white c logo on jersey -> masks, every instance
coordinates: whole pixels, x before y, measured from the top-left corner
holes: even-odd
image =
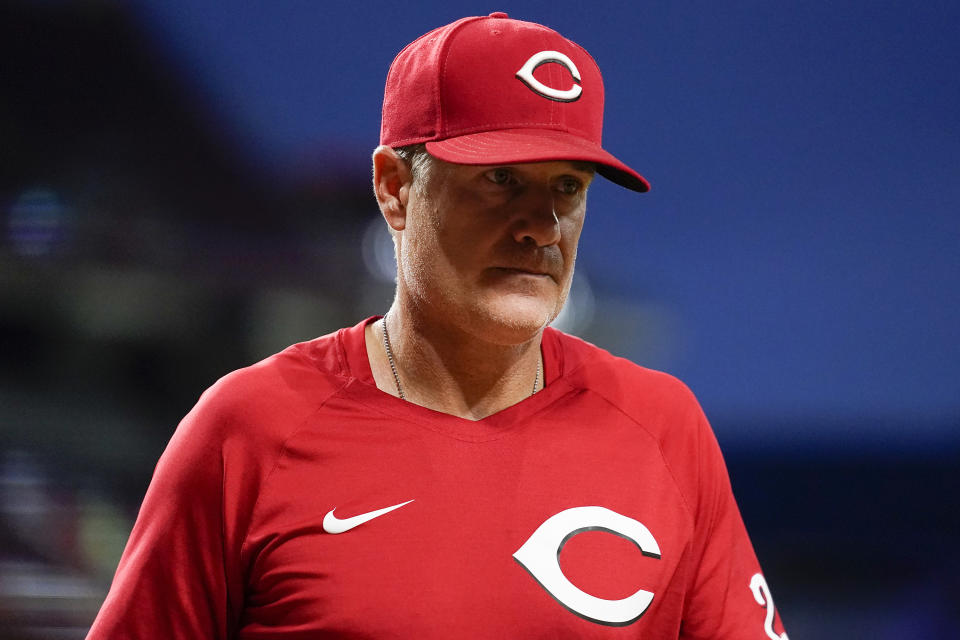
[[[582,93],[581,78],[580,73],[573,61],[563,53],[555,51],[542,51],[531,56],[517,72],[515,76],[537,94],[554,101],[563,102],[572,102],[578,100]],[[561,90],[550,87],[537,80],[533,75],[534,70],[540,66],[549,63],[558,63],[569,71],[575,82],[571,89]]]
[[[621,600],[607,600],[590,595],[572,584],[563,573],[559,563],[559,555],[564,545],[574,536],[585,531],[602,530],[622,537],[634,543],[645,556],[660,559],[660,549],[650,531],[640,522],[600,506],[582,506],[568,509],[554,515],[541,524],[513,556],[549,594],[570,611],[590,621],[610,626],[625,626],[633,623],[642,616],[654,598],[654,593],[642,589]]]

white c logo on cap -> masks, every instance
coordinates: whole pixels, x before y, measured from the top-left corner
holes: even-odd
[[[573,61],[563,53],[555,51],[542,51],[531,56],[517,72],[515,76],[537,94],[554,101],[563,102],[572,102],[578,100],[582,94],[581,77],[579,71]],[[561,90],[550,87],[542,83],[533,76],[534,70],[540,66],[548,63],[556,63],[566,68],[571,74],[575,83],[570,89]]]
[[[564,574],[559,563],[559,555],[564,545],[574,536],[585,531],[601,530],[623,537],[636,545],[644,556],[660,559],[660,549],[651,532],[640,522],[600,506],[583,506],[568,509],[554,515],[544,521],[513,555],[516,561],[524,567],[545,590],[570,611],[592,622],[610,626],[626,626],[638,620],[645,612],[654,598],[654,593],[641,589],[623,599],[611,600],[595,597],[578,588]]]

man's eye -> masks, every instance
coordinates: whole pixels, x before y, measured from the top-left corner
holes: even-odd
[[[564,195],[575,195],[582,189],[582,185],[578,180],[571,178],[562,180],[557,187]]]
[[[511,172],[505,168],[498,168],[487,171],[484,175],[487,179],[494,184],[503,185],[511,183],[512,176]]]

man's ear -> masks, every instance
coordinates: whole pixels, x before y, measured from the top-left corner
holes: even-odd
[[[395,231],[401,231],[405,226],[407,205],[412,184],[412,172],[407,162],[397,155],[393,148],[380,144],[373,153],[373,187],[381,212],[389,226]]]

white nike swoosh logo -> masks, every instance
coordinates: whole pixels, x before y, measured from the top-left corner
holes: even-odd
[[[326,514],[323,520],[322,526],[324,531],[331,534],[337,534],[345,532],[378,517],[408,504],[414,500],[409,501],[348,518],[340,519],[334,516],[334,508]]]

